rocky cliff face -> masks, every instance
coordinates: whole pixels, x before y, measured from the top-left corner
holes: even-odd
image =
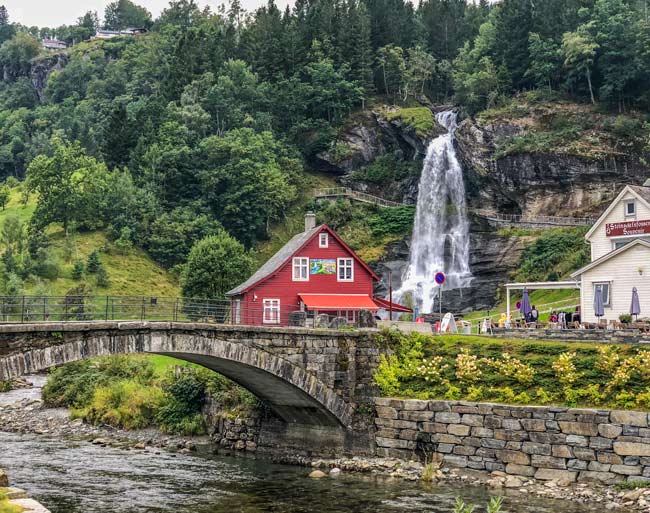
[[[551,152],[514,154],[498,159],[494,157],[498,143],[505,138],[516,136],[522,131],[519,126],[507,123],[482,123],[468,118],[460,125],[456,134],[459,153],[464,166],[469,206],[501,212],[536,215],[583,216],[598,214],[625,184],[641,184],[648,178],[647,171],[636,155],[623,153],[599,160]]]
[[[64,68],[69,63],[69,58],[66,54],[60,53],[61,54],[56,54],[34,61],[31,67],[30,76],[33,85],[40,101],[43,101],[48,78],[53,71]]]

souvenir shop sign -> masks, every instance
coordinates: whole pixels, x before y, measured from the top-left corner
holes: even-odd
[[[310,259],[310,275],[331,275],[336,274],[336,259]]]
[[[610,223],[606,224],[606,236],[624,236],[648,234],[650,233],[650,220],[638,220],[640,221],[635,221],[615,223]]]

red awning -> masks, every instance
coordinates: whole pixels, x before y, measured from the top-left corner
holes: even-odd
[[[368,310],[375,311],[379,309],[376,303],[368,295],[358,294],[322,294],[300,293],[299,296],[304,303],[307,309],[315,311],[339,311],[362,310]]]
[[[380,307],[387,310],[390,310],[392,305],[393,312],[399,312],[412,313],[413,311],[412,309],[402,305],[396,303],[392,303],[385,299],[375,297],[373,300]]]

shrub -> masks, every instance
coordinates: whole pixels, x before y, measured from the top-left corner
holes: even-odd
[[[623,314],[619,315],[619,321],[623,323],[630,323],[632,320],[632,315],[628,314]]]
[[[575,352],[567,352],[561,354],[559,358],[551,365],[559,382],[565,387],[569,387],[579,379],[580,375],[577,373],[574,360],[577,356]]]
[[[101,266],[101,263],[98,251],[94,249],[89,255],[87,260],[86,267],[88,273],[93,274],[97,272]]]
[[[459,381],[463,383],[474,383],[480,379],[482,372],[479,368],[478,364],[479,364],[478,358],[470,353],[468,349],[463,349],[456,359],[456,376]]]
[[[110,281],[109,276],[104,266],[100,264],[96,272],[96,283],[98,287],[102,288],[106,288],[110,285]]]
[[[558,279],[563,275],[584,265],[589,261],[589,245],[583,240],[586,229],[582,228],[565,228],[546,231],[532,244],[524,250],[516,275],[517,279],[528,281],[554,281],[550,278]]]
[[[89,405],[80,409],[73,409],[71,413],[73,418],[83,418],[92,424],[107,424],[117,428],[130,429],[141,429],[152,425],[156,417],[156,413],[164,399],[164,392],[160,387],[151,385],[147,386],[134,380],[119,380],[102,387],[96,388]]]
[[[82,261],[78,260],[76,260],[73,265],[73,267],[71,275],[74,280],[78,281],[82,279],[84,275],[84,265]]]

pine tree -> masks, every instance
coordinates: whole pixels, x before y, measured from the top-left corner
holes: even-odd
[[[96,283],[98,287],[103,288],[107,288],[110,284],[110,280],[108,274],[103,265],[100,264],[96,272]]]
[[[72,274],[72,278],[77,281],[81,280],[83,278],[84,272],[84,265],[82,261],[80,260],[76,260],[73,265]]]
[[[86,267],[88,273],[93,274],[97,273],[99,268],[101,267],[101,262],[97,250],[93,250],[88,257]]]

